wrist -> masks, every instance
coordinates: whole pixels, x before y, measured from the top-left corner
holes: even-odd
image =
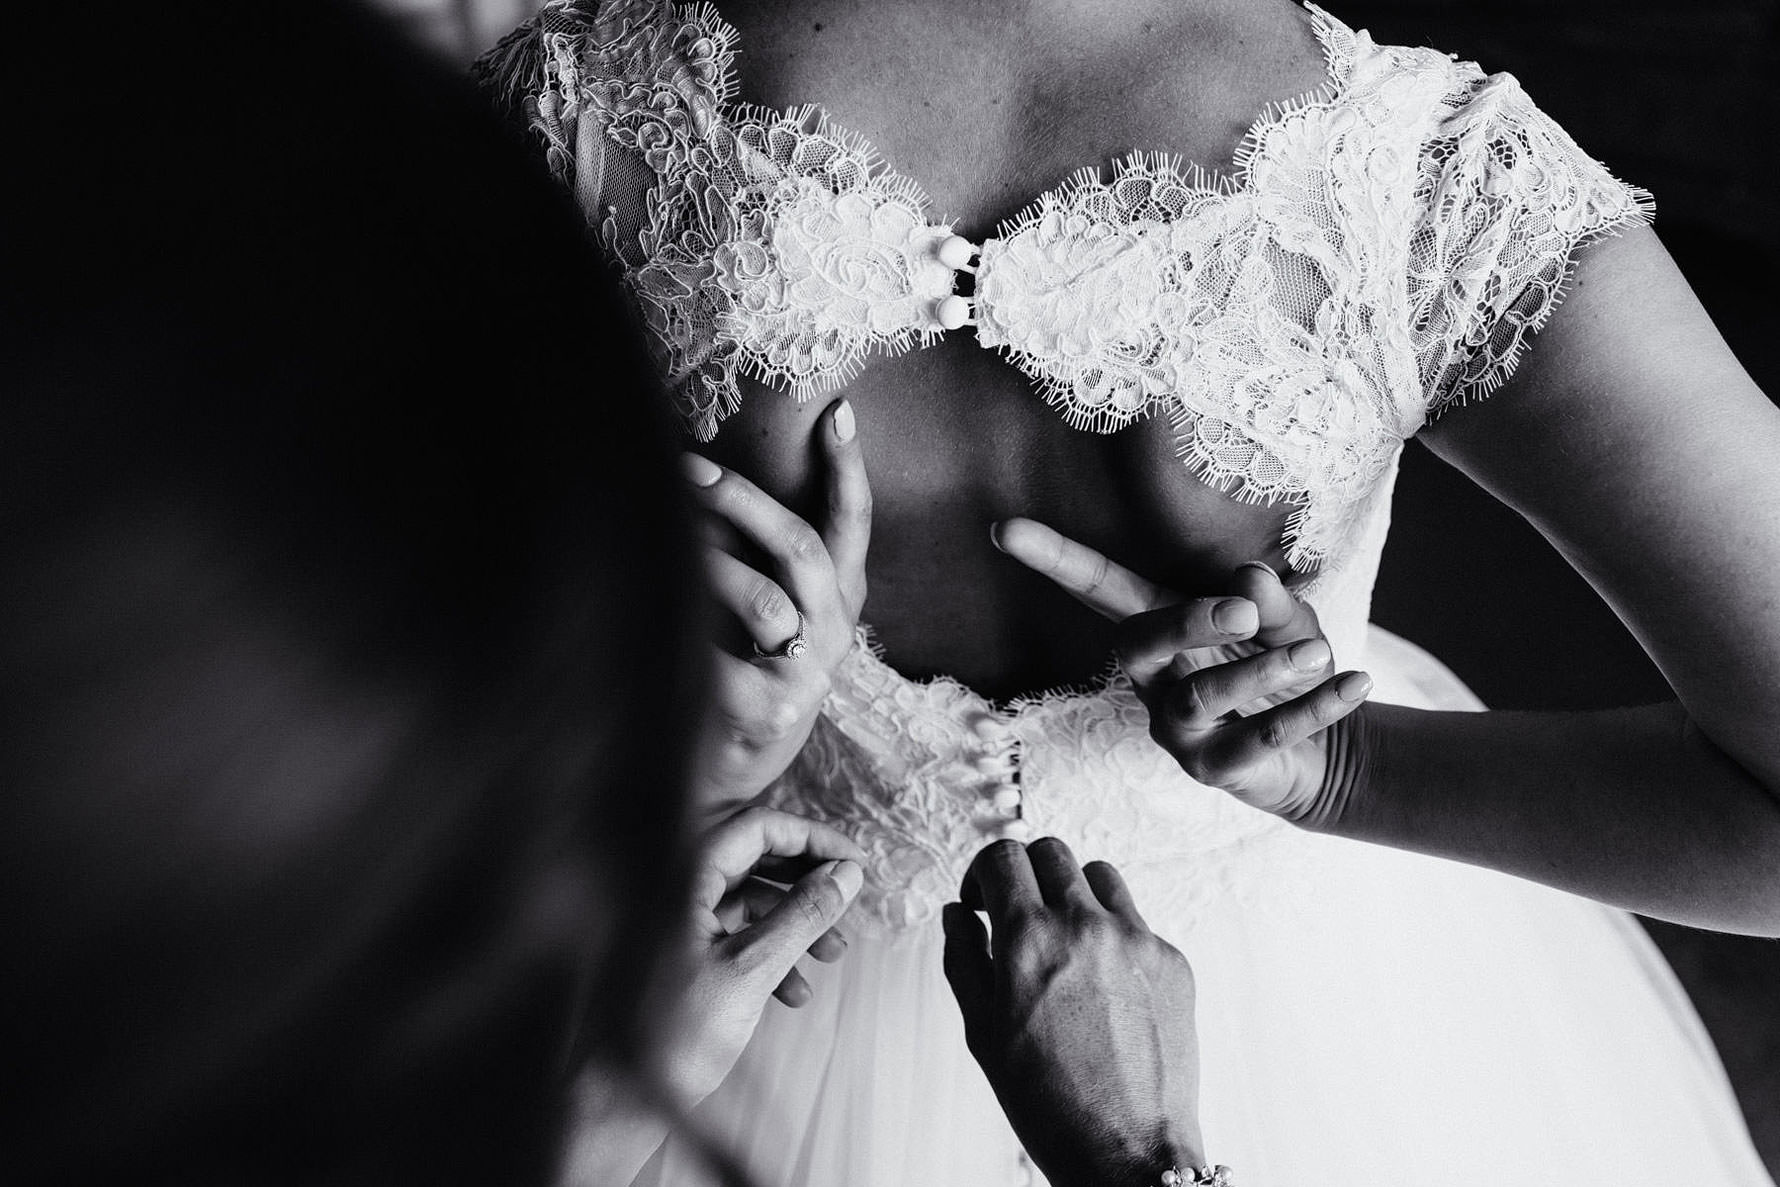
[[[1359,822],[1367,811],[1379,785],[1386,740],[1386,722],[1371,704],[1364,704],[1324,731],[1324,772],[1316,794],[1300,813],[1291,818],[1291,822],[1309,831],[1346,836],[1362,831]]]
[[[1171,1169],[1187,1172],[1191,1168],[1197,1168],[1205,1165],[1204,1143],[1196,1122],[1183,1127],[1164,1141],[1159,1151],[1166,1164],[1158,1172],[1155,1182],[1160,1183],[1162,1174]]]
[[[555,1184],[631,1183],[671,1132],[671,1121],[632,1077],[595,1064],[584,1068],[575,1078]]]
[[[800,752],[807,738],[807,733],[780,742],[771,747],[762,747],[729,738],[700,750],[694,760],[690,800],[696,809],[725,816],[759,799],[789,768]]]
[[[1204,1165],[1203,1145],[1195,1125],[1187,1130],[1160,1136],[1145,1149],[1114,1157],[1105,1164],[1091,1169],[1091,1179],[1070,1187],[1162,1187],[1169,1172],[1178,1173],[1182,1185],[1193,1183],[1193,1170]]]

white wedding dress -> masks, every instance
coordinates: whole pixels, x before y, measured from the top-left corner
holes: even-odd
[[[743,374],[808,394],[844,382],[871,352],[916,348],[967,320],[1077,426],[1102,432],[1157,414],[1171,418],[1185,464],[1236,496],[1294,505],[1285,544],[1343,666],[1368,670],[1380,701],[1442,710],[1483,708],[1437,660],[1366,622],[1400,445],[1447,404],[1492,391],[1553,307],[1578,248],[1648,214],[1647,196],[1615,180],[1529,102],[1514,80],[1427,50],[1381,47],[1316,8],[1307,10],[1328,55],[1328,85],[1257,119],[1229,178],[1144,155],[1074,177],[980,246],[932,221],[922,191],[812,109],[770,112],[733,103],[734,32],[712,7],[657,0],[557,0],[488,59],[483,77],[518,100],[619,261],[688,425],[708,438],[737,403]],[[1037,1181],[970,1056],[942,972],[939,915],[972,855],[993,835],[1050,834],[1122,869],[1153,928],[1189,956],[1198,975],[1206,1152],[1254,1187],[1769,1186],[1712,1047],[1671,971],[1624,913],[1493,872],[1303,832],[1192,781],[1148,739],[1146,714],[1124,681],[998,706],[951,680],[911,681],[887,666],[862,632],[805,751],[767,797],[778,806],[836,822],[871,855],[845,961],[811,972],[816,1001],[799,1012],[772,1007],[735,1072],[698,1116],[769,1187],[1004,1187]],[[673,1185],[708,1181],[696,1157],[670,1141],[640,1181]],[[977,258],[973,300],[952,297],[960,263]],[[642,211],[617,210],[606,194],[646,191]]]

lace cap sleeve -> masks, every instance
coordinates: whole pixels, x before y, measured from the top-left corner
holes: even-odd
[[[1556,122],[1536,107],[1511,74],[1487,76],[1473,67],[1461,68],[1461,83],[1445,100],[1449,109],[1423,154],[1420,202],[1422,217],[1412,239],[1410,286],[1419,364],[1428,420],[1455,404],[1490,394],[1511,376],[1531,338],[1562,301],[1580,249],[1603,237],[1651,221],[1654,206],[1648,192],[1617,180],[1605,166],[1585,153]]]
[[[471,65],[470,75],[512,127],[536,134],[544,143],[551,172],[561,181],[571,184],[575,181],[574,123],[576,114],[573,57],[562,53],[562,42],[596,36],[598,4],[592,0],[559,0],[510,32]]]

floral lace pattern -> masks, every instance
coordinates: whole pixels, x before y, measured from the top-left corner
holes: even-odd
[[[1400,444],[1446,406],[1490,392],[1511,374],[1528,338],[1558,305],[1579,247],[1650,214],[1648,195],[1618,182],[1529,101],[1514,80],[1429,50],[1381,46],[1307,4],[1328,64],[1321,90],[1260,114],[1225,177],[1149,153],[1074,175],[980,245],[973,308],[978,341],[1002,352],[1073,426],[1106,432],[1153,415],[1170,420],[1182,460],[1203,479],[1241,498],[1291,503],[1285,542],[1291,565],[1320,571],[1299,593],[1315,605],[1338,654],[1359,658]],[[657,0],[555,0],[482,63],[483,80],[518,104],[623,269],[687,424],[704,440],[738,407],[743,374],[807,396],[847,380],[870,354],[924,345],[941,335],[959,261],[921,189],[812,107],[773,112],[733,103],[735,32],[710,5]],[[1191,911],[1240,860],[1244,879],[1304,877],[1284,826],[1191,781],[1149,740],[1142,707],[1124,684],[997,709],[953,681],[910,682],[883,664],[865,641],[843,665],[811,742],[767,798],[844,827],[871,855],[864,911],[891,929],[928,921],[953,894],[968,859],[1003,822],[985,808],[985,740],[1018,753],[1021,821],[1116,862],[1165,912]],[[618,204],[627,184],[641,195],[634,212]]]
[[[534,23],[507,39],[480,68],[485,82],[525,93],[520,101],[543,139],[554,171],[572,184],[624,271],[681,412],[696,438],[708,441],[739,404],[739,377],[749,375],[807,398],[847,382],[872,350],[898,351],[933,340],[941,330],[931,311],[954,287],[955,272],[937,260],[936,248],[951,232],[927,219],[928,200],[917,184],[890,171],[868,143],[832,125],[814,106],[779,112],[730,104],[735,33],[709,3],[681,7],[666,0],[555,0]],[[582,144],[581,120],[589,120],[621,160],[640,161],[648,177],[642,222],[627,232],[618,208],[601,200],[608,157]]]
[[[866,885],[849,919],[896,931],[933,923],[944,903],[956,899],[960,880],[972,857],[1003,828],[984,797],[996,778],[982,757],[1019,749],[1023,829],[1063,838],[1077,850],[1117,864],[1162,918],[1183,919],[1263,870],[1271,881],[1314,877],[1291,841],[1292,827],[1191,780],[1147,735],[1147,713],[1126,681],[1113,677],[1093,689],[1038,698],[999,708],[953,680],[909,681],[880,660],[864,633],[838,673],[826,712],[796,762],[765,795],[765,802],[828,822],[850,835],[866,851]]]
[[[1171,420],[1182,460],[1202,479],[1244,500],[1293,504],[1284,539],[1290,564],[1308,570],[1348,549],[1401,443],[1444,407],[1498,387],[1561,297],[1577,248],[1649,213],[1648,196],[1617,181],[1529,102],[1514,80],[1425,49],[1384,47],[1307,4],[1328,65],[1321,90],[1261,113],[1223,178],[1151,153],[1072,177],[981,244],[974,307],[979,342],[1002,351],[1074,426],[1105,432],[1156,414]],[[732,103],[736,33],[710,4],[677,5],[670,0],[552,0],[537,21],[496,50],[483,74],[521,99],[558,172],[571,182],[622,264],[688,426],[703,440],[739,405],[739,377],[749,375],[805,398],[848,381],[870,354],[927,345],[941,333],[957,273],[938,258],[952,228],[931,220],[925,194],[812,106],[777,113]],[[628,160],[647,178],[641,221],[633,227],[605,196],[610,168]]]

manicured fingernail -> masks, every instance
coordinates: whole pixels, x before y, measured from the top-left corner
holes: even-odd
[[[829,871],[830,877],[846,899],[851,900],[861,887],[863,882],[863,870],[856,862],[841,860],[831,863]]]
[[[1321,639],[1313,639],[1299,642],[1291,646],[1288,652],[1289,661],[1294,668],[1303,671],[1313,671],[1318,670],[1331,661],[1332,655],[1329,645]]]
[[[1211,616],[1213,624],[1220,630],[1228,634],[1247,634],[1258,630],[1258,610],[1254,603],[1242,598],[1230,598],[1220,602],[1213,608]]]
[[[997,521],[990,525],[990,534],[992,542],[997,549],[1005,552],[1005,547],[1002,540],[1002,534],[1003,526],[1001,522]]]
[[[1364,672],[1353,672],[1342,678],[1336,685],[1336,693],[1344,702],[1357,703],[1364,700],[1373,687],[1373,679]]]
[[[1245,562],[1238,568],[1254,568],[1262,570],[1272,577],[1283,584],[1283,582],[1276,570],[1264,562],[1258,561]]]
[[[722,471],[720,467],[701,455],[688,452],[681,455],[681,465],[685,477],[695,485],[701,487],[710,487],[721,477]]]
[[[856,431],[855,415],[848,401],[841,399],[833,415],[833,428],[836,439],[842,444],[852,440]]]

